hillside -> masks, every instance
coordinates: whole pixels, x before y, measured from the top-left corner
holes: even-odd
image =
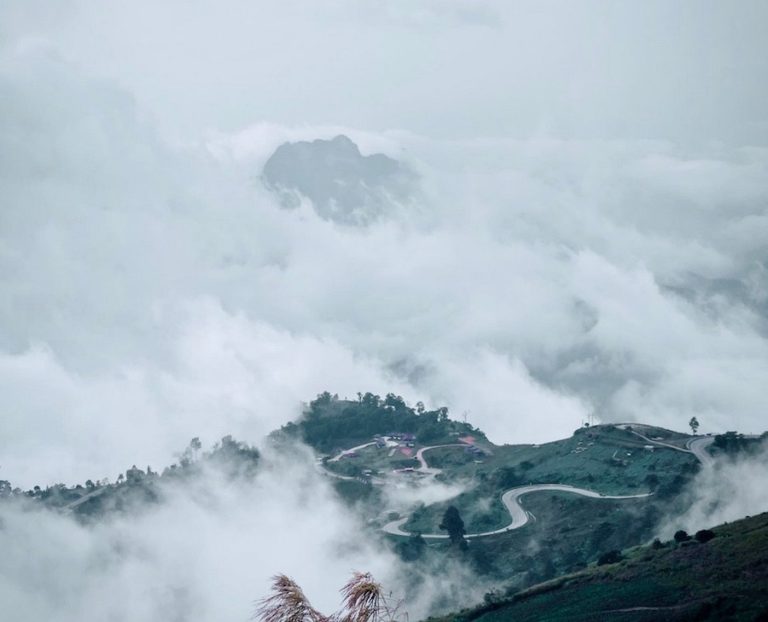
[[[164,493],[163,484],[178,483],[191,479],[207,466],[215,467],[228,478],[252,477],[256,473],[260,460],[259,450],[226,435],[208,451],[204,451],[198,438],[193,438],[189,445],[179,456],[179,461],[165,468],[160,472],[153,471],[149,466],[144,470],[135,466],[120,474],[113,483],[106,479],[87,480],[84,484],[67,485],[62,483],[44,487],[36,486],[26,491],[13,487],[11,482],[0,480],[0,502],[24,499],[51,509],[68,513],[82,521],[98,521],[109,513],[141,508],[161,502]]]
[[[619,622],[655,622],[661,620],[673,622],[716,620],[768,621],[768,512],[714,528],[714,539],[701,543],[696,541],[656,543],[626,551],[624,560],[617,563],[597,566],[535,586],[494,603],[440,618],[433,618],[431,622],[499,622],[509,620],[520,622],[577,622],[591,620],[609,620]]]
[[[294,455],[298,440],[315,450],[314,468],[328,481],[358,520],[365,536],[377,546],[389,548],[402,559],[410,588],[406,600],[425,588],[436,567],[458,566],[494,598],[500,588],[506,597],[566,574],[577,579],[557,580],[557,591],[545,583],[546,599],[562,604],[567,615],[570,590],[586,586],[578,599],[603,598],[600,576],[630,582],[623,591],[638,602],[655,593],[654,581],[643,574],[623,576],[617,569],[592,566],[613,551],[624,551],[653,539],[666,516],[679,515],[686,507],[689,483],[703,469],[711,468],[715,456],[757,452],[762,446],[763,437],[746,437],[733,432],[717,436],[691,435],[642,424],[605,424],[580,427],[569,437],[543,444],[498,445],[469,423],[452,420],[446,408],[409,407],[398,395],[359,394],[358,400],[345,400],[324,392],[306,406],[303,416],[270,435],[270,453]],[[114,483],[87,480],[84,485],[58,485],[22,491],[0,481],[0,498],[23,498],[72,515],[82,522],[97,522],[107,515],[162,503],[167,483],[189,483],[209,462],[247,483],[262,463],[258,450],[226,436],[207,453],[196,438],[179,456],[179,462],[159,472],[131,468]],[[636,561],[674,563],[676,546],[634,551],[619,568],[627,571]],[[523,607],[521,595],[488,609],[476,611],[476,616],[492,616],[508,607]],[[448,611],[467,602],[460,599],[438,603],[432,611]],[[659,603],[672,602],[674,592],[659,588]],[[611,613],[617,619],[641,615],[639,611]],[[538,619],[537,600],[528,619]],[[709,596],[696,596],[703,604]]]
[[[397,396],[360,395],[357,400],[343,400],[325,393],[309,404],[301,420],[283,427],[279,435],[300,438],[321,454],[320,470],[331,478],[337,490],[374,529],[383,530],[404,560],[426,566],[446,555],[456,556],[440,525],[448,508],[457,509],[468,542],[458,557],[486,581],[502,581],[521,587],[587,566],[607,550],[631,546],[651,538],[661,518],[670,511],[702,463],[688,446],[696,437],[650,426],[604,425],[580,428],[571,437],[543,444],[497,445],[470,424],[449,419],[447,409],[410,408]],[[712,438],[697,437],[706,446],[710,446]]]

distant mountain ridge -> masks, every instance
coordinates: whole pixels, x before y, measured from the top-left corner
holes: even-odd
[[[264,165],[262,175],[263,184],[276,195],[284,208],[294,208],[299,206],[303,197],[307,199],[321,218],[347,225],[365,226],[383,217],[397,205],[407,203],[416,191],[418,178],[412,170],[402,163],[381,153],[364,156],[354,142],[346,136],[339,135],[329,140],[319,139],[311,141],[288,142],[280,145]]]

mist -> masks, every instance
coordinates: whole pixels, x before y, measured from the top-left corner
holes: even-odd
[[[665,2],[624,3],[514,2],[241,2],[39,2],[4,2],[0,13],[0,477],[22,488],[115,477],[132,464],[167,465],[192,436],[209,445],[226,434],[261,447],[266,434],[301,415],[304,404],[324,390],[346,398],[367,391],[450,408],[499,443],[539,443],[567,436],[585,421],[638,421],[680,430],[696,415],[704,432],[763,432],[768,370],[768,95],[765,3]],[[397,587],[397,563],[390,552],[368,541],[325,483],[315,480],[308,462],[261,473],[255,492],[214,485],[216,510],[180,496],[135,519],[115,519],[101,527],[82,527],[70,519],[24,508],[2,509],[0,598],[33,619],[164,619],[243,620],[275,571],[292,573],[323,608],[352,569],[368,570]],[[346,135],[365,156],[384,154],[414,173],[410,199],[380,204],[375,219],[353,224],[328,219],[306,199],[288,210],[260,179],[266,161],[285,142],[328,140]],[[764,468],[730,465],[719,474],[765,483]],[[309,535],[278,551],[270,529]],[[38,583],[45,597],[29,596]]]
[[[705,468],[701,470],[692,483],[682,504],[683,510],[668,516],[660,526],[659,533],[662,538],[670,539],[676,531],[682,529],[693,535],[697,531],[762,513],[768,505],[768,494],[762,484],[768,481],[768,447],[764,442],[749,454],[732,457],[724,456],[717,460],[713,468]]]
[[[310,453],[295,447],[291,458],[268,452],[256,480],[230,478],[223,470],[209,465],[190,477],[161,485],[161,502],[121,512],[89,526],[72,517],[20,503],[2,508],[3,555],[0,564],[0,592],[6,613],[19,622],[41,620],[59,621],[92,620],[249,620],[264,588],[277,571],[293,575],[316,606],[332,612],[338,605],[339,578],[361,569],[374,573],[398,599],[405,597],[408,587],[398,574],[399,560],[380,540],[367,538],[356,518],[334,496],[326,479],[314,471]],[[438,581],[408,598],[411,615],[426,615],[438,597],[445,599],[448,585],[459,585],[464,577],[466,586],[447,603],[480,597],[458,567],[452,573],[443,568],[444,587]]]

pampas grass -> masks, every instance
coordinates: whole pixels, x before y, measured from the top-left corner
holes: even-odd
[[[392,622],[407,621],[407,614],[400,612],[401,601],[393,605],[384,597],[381,585],[375,581],[370,573],[355,572],[352,577],[341,590],[343,600],[341,612],[326,616],[314,609],[298,584],[285,574],[273,577],[272,594],[258,602],[253,618],[259,622]]]

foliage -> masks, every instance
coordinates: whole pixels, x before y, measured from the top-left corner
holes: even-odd
[[[711,540],[717,536],[714,531],[707,529],[703,529],[698,531],[697,531],[694,537],[699,543],[705,543]]]
[[[419,534],[415,534],[407,539],[399,542],[395,546],[395,551],[403,561],[410,562],[417,561],[423,557],[427,548],[427,544],[423,537]]]
[[[696,417],[695,416],[690,419],[689,423],[689,427],[691,428],[693,434],[696,435],[699,427],[699,423]]]
[[[675,532],[674,537],[675,542],[681,543],[684,542],[688,541],[691,539],[687,532],[683,530],[679,530]]]
[[[5,497],[10,496],[13,492],[13,488],[10,482],[6,480],[0,480],[0,497]]]
[[[162,492],[160,485],[163,481],[179,481],[199,473],[202,468],[212,466],[229,478],[250,478],[256,474],[260,460],[260,453],[256,448],[235,440],[230,436],[225,436],[207,452],[202,452],[202,445],[198,437],[193,438],[185,450],[179,454],[179,462],[166,467],[160,475],[149,467],[144,470],[134,465],[124,473],[119,473],[114,484],[110,484],[108,479],[97,480],[87,479],[84,485],[67,486],[61,483],[43,488],[37,486],[27,491],[8,488],[8,495],[0,482],[0,499],[4,496],[24,496],[47,506],[71,511],[80,519],[87,520],[100,516],[109,511],[121,511],[144,504],[152,504],[160,499]]]
[[[598,558],[597,565],[599,566],[618,563],[623,559],[621,552],[617,550],[612,550],[603,554]]]
[[[466,532],[464,522],[461,517],[458,510],[455,506],[451,505],[446,510],[439,528],[447,532],[452,545],[462,548],[466,548],[466,541],[464,537]]]
[[[393,432],[413,434],[421,443],[438,441],[460,433],[480,433],[465,423],[451,421],[448,417],[448,409],[444,407],[429,411],[421,405],[414,409],[408,406],[400,395],[388,394],[383,398],[372,393],[358,394],[358,401],[342,400],[325,392],[311,402],[299,422],[288,424],[281,429],[284,434],[296,436],[317,450],[326,453],[370,439],[377,435],[383,435]]]
[[[285,575],[278,575],[273,578],[272,594],[261,601],[255,613],[254,617],[262,622],[324,622],[331,620],[312,607],[302,590],[293,580]]]
[[[624,552],[624,561],[619,565],[595,566],[574,574],[564,576],[510,595],[499,602],[486,603],[475,608],[440,618],[440,622],[504,622],[510,620],[517,622],[588,622],[607,619],[627,622],[694,621],[746,620],[753,621],[768,619],[768,566],[765,562],[765,552],[768,548],[768,513],[712,528],[717,537],[705,546],[638,547]]]
[[[744,452],[758,451],[762,446],[761,439],[748,438],[741,434],[734,431],[729,431],[723,434],[716,435],[714,440],[713,445],[718,451],[730,455],[735,455]]]
[[[502,489],[509,489],[520,485],[524,483],[524,480],[518,474],[515,468],[510,466],[503,466],[495,471],[493,474],[493,480],[498,487]]]
[[[312,606],[297,583],[285,575],[279,575],[273,578],[272,594],[260,601],[254,614],[254,619],[263,622],[394,622],[408,615],[400,613],[400,603],[393,604],[384,596],[382,588],[369,573],[354,573],[352,577],[341,590],[343,604],[340,611],[327,617]]]

